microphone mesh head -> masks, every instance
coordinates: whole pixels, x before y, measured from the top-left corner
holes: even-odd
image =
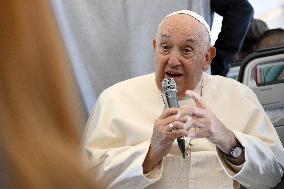
[[[169,91],[173,91],[177,92],[176,85],[176,83],[174,79],[172,78],[165,78],[162,82],[162,88],[164,92]]]

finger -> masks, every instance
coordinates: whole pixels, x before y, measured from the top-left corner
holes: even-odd
[[[173,132],[171,131],[175,130],[175,125],[174,127],[173,123],[170,123],[167,128],[166,131],[169,132]]]
[[[178,138],[187,136],[188,132],[184,129],[178,129],[180,130],[175,130],[169,133],[168,134],[167,136],[169,141],[173,141]]]
[[[179,121],[175,121],[173,124],[175,129],[177,130],[180,129],[184,129],[184,123]]]
[[[188,121],[184,124],[184,128],[187,130],[188,130],[193,127],[193,124],[192,119],[188,119]]]
[[[190,119],[191,119],[191,117],[187,115],[181,117],[176,121],[179,121],[185,123]]]
[[[187,96],[192,97],[198,107],[202,108],[206,108],[206,106],[202,101],[199,95],[198,95],[193,91],[187,90],[186,93]]]
[[[196,138],[196,130],[194,130],[189,132],[188,131],[188,136],[189,140],[191,140]]]
[[[184,123],[177,121],[171,123],[166,127],[166,131],[169,132],[173,132],[175,130],[184,129]]]
[[[195,133],[195,137],[198,138],[207,138],[209,136],[209,132],[208,134],[207,130],[199,129],[200,130],[196,130]]]
[[[169,108],[165,109],[159,117],[160,119],[164,119],[170,116],[175,115],[177,114],[178,110],[178,108]]]
[[[187,130],[189,130],[193,128],[196,128],[194,129],[198,128],[202,128],[206,127],[206,123],[205,125],[203,121],[195,120],[191,120],[189,121],[184,124],[184,128]]]
[[[179,110],[175,117],[178,120],[185,116],[198,117],[204,117],[206,112],[206,110],[198,107],[196,107],[185,106]]]
[[[197,118],[193,117],[191,121],[192,125],[192,127],[201,128],[207,127],[206,120],[205,118]]]
[[[200,137],[199,130],[190,130],[192,131],[188,132],[188,137],[190,140],[195,139]]]
[[[168,117],[163,119],[159,120],[160,124],[159,122],[160,126],[167,126],[172,123],[176,121],[175,116],[176,115],[172,115]]]
[[[209,136],[208,130],[204,129],[195,129],[197,130],[193,130],[189,132],[188,131],[188,135],[189,139],[193,140],[191,139],[202,138],[208,138]]]

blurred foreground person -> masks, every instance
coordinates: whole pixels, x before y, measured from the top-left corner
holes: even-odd
[[[81,100],[61,38],[57,29],[49,1],[1,1],[0,10],[0,121],[1,128],[0,133],[0,164],[1,172],[0,177],[1,189],[89,189],[100,188],[91,179],[84,168],[79,146],[80,136],[79,127],[85,124],[86,114]]]

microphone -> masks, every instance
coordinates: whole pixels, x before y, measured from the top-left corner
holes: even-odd
[[[167,109],[168,108],[179,108],[179,106],[177,96],[177,90],[176,83],[173,78],[165,78],[162,82],[162,96],[164,103]],[[177,138],[177,142],[180,150],[182,154],[184,159],[185,159],[185,141],[183,137],[179,137],[181,138]]]

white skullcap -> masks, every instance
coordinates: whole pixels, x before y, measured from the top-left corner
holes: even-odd
[[[201,23],[206,29],[208,33],[210,38],[211,38],[210,33],[210,28],[208,24],[202,16],[192,11],[188,10],[178,10],[180,11],[176,11],[169,14],[165,16],[162,20],[162,21],[171,16],[179,14],[184,14],[188,15],[192,17]]]

